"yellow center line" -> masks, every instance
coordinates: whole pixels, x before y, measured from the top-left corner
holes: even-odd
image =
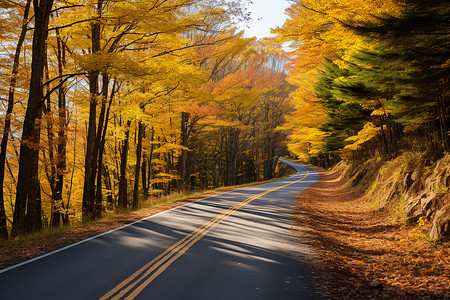
[[[106,299],[115,293],[119,290],[124,286],[133,280],[139,275],[147,269],[148,269],[143,275],[130,285],[119,293],[119,294],[112,298],[114,300],[120,299],[124,295],[136,285],[144,279],[168,259],[175,253],[182,251],[187,243],[189,247],[191,241],[200,235],[200,237],[204,236],[203,232],[209,231],[211,227],[215,227],[216,224],[220,223],[221,219],[226,217],[236,210],[242,206],[240,205],[235,205],[228,209],[219,215],[207,222],[203,225],[184,238],[167,250],[160,255],[138,271],[109,293],[100,299]],[[159,259],[164,255],[163,259]]]
[[[237,204],[228,209],[224,212],[212,219],[207,222],[176,243],[159,255],[154,259],[145,265],[125,280],[115,288],[103,296],[100,300],[107,299],[113,295],[124,286],[133,280],[142,273],[154,264],[158,262],[162,258],[168,254],[171,256],[174,252],[178,251],[180,247],[184,246],[185,244],[189,242],[188,238],[195,237],[200,232],[205,229],[208,225],[216,220],[220,217],[226,212],[234,208]],[[157,267],[164,261],[160,261],[156,266]],[[136,284],[134,282],[133,286]],[[113,298],[114,300],[117,296]]]
[[[125,300],[132,300],[159,275],[173,263],[178,258],[182,255],[198,241],[217,225],[240,208],[254,200],[263,196],[269,193],[280,189],[301,181],[305,179],[309,175],[309,171],[307,170],[307,172],[305,176],[300,179],[274,189],[260,193],[232,206],[204,224],[176,243],[134,273],[102,297],[99,300],[114,299],[120,299],[134,287],[142,281],[153,272],[155,272],[136,288]],[[119,292],[114,298],[109,298]],[[122,290],[126,286],[126,288]]]

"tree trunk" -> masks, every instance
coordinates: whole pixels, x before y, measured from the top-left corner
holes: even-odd
[[[7,221],[4,204],[4,195],[3,190],[5,171],[5,166],[8,140],[11,127],[11,117],[14,105],[14,97],[20,58],[20,53],[26,35],[28,22],[28,17],[32,0],[27,0],[22,21],[22,26],[15,52],[13,65],[10,82],[8,101],[4,124],[3,134],[0,147],[0,240],[8,239]]]
[[[47,104],[44,108],[44,113],[47,125],[48,153],[49,158],[50,174],[48,172],[48,168],[46,168],[47,176],[48,177],[51,190],[51,213],[52,215],[50,223],[51,226],[59,226],[59,214],[55,199],[55,195],[56,173],[56,167],[54,151],[54,122],[52,113],[51,109],[52,107],[50,95],[46,98]],[[48,69],[48,61],[46,61],[45,70],[45,78],[47,82],[49,80]],[[46,94],[50,91],[47,85]]]
[[[83,193],[83,200],[82,207],[83,219],[93,219],[94,203],[94,198],[92,194],[95,194],[95,187],[92,186],[92,177],[96,178],[95,177],[94,170],[96,166],[94,163],[94,148],[96,137],[96,110],[97,104],[96,104],[98,92],[97,79],[98,81],[98,72],[93,71],[89,75],[89,81],[91,97],[90,109],[89,114],[88,131],[86,145],[85,170],[85,177]]]
[[[103,156],[106,134],[108,120],[110,108],[114,94],[115,93],[111,93],[111,97],[109,103],[108,109],[106,109],[108,93],[109,77],[106,73],[102,73],[102,100],[98,123],[97,132],[95,139],[92,172],[92,180],[91,184],[93,189],[96,189],[94,196],[95,202],[93,213],[93,218],[96,219],[100,218],[103,211],[102,200],[103,200],[102,189],[103,167]]]
[[[91,70],[88,75],[88,79],[90,94],[90,103],[88,127],[85,163],[85,177],[83,193],[82,211],[84,220],[94,219],[95,201],[95,184],[97,165],[97,154],[95,150],[97,135],[96,128],[97,118],[96,110],[98,93],[99,95],[98,81],[100,73],[98,70]],[[91,33],[92,53],[98,53],[101,49],[100,43],[101,31],[101,24],[97,21],[93,21],[91,24]],[[97,6],[97,12],[98,16],[101,16],[102,5],[103,1],[99,0]]]
[[[121,156],[120,167],[119,190],[119,197],[118,201],[119,209],[124,210],[127,208],[127,180],[126,173],[127,163],[129,144],[129,130],[132,121],[128,120],[126,126],[125,139],[122,143],[121,151],[120,156]]]
[[[448,126],[447,113],[447,107],[445,99],[446,95],[446,83],[449,83],[443,79],[439,81],[439,85],[438,106],[439,112],[439,116],[441,127],[441,131],[442,137],[443,147],[445,151],[450,153],[450,138]]]
[[[134,210],[138,208],[139,204],[139,180],[142,152],[142,148],[144,129],[144,125],[140,120],[138,123],[138,139],[136,153],[135,179],[133,194],[133,202],[132,207]]]
[[[53,205],[52,226],[57,228],[60,224],[61,218],[65,218],[62,212],[64,208],[63,198],[62,196],[64,181],[64,173],[66,169],[66,159],[67,137],[67,131],[66,116],[67,112],[66,107],[66,89],[61,78],[60,85],[58,89],[58,129],[57,152],[55,168],[55,177],[53,180],[52,199]],[[65,65],[65,48],[63,47],[61,39],[59,35],[59,31],[57,31],[57,48],[58,70],[58,75],[63,76],[63,69]]]
[[[12,236],[29,232],[40,228],[40,199],[37,198],[40,191],[38,175],[39,142],[40,140],[40,121],[42,113],[42,100],[43,96],[42,83],[46,52],[46,45],[48,24],[49,18],[53,4],[53,0],[34,1],[35,23],[32,50],[31,77],[28,102],[24,121],[20,151],[18,180],[12,232]]]
[[[106,165],[104,165],[102,169],[103,171],[103,175],[105,186],[105,188],[109,191],[106,197],[107,209],[112,210],[114,207],[113,193],[112,188],[113,190],[112,183],[109,171]]]
[[[150,151],[147,164],[148,172],[147,171],[148,176],[146,178],[147,182],[146,186],[147,188],[146,192],[144,189],[144,193],[148,198],[149,193],[148,191],[153,188],[152,187],[151,181],[153,178],[152,162],[153,160],[154,150],[155,148],[153,143],[154,139],[154,128],[152,125],[151,130],[150,140],[151,144],[150,147]],[[144,179],[144,174],[143,177]]]
[[[145,154],[143,154],[142,161],[141,173],[142,179],[142,184],[144,197],[147,198],[148,196],[148,190],[149,190],[148,186],[147,177],[147,158]]]
[[[178,169],[181,179],[179,183],[179,190],[182,191],[186,190],[186,186],[188,178],[187,177],[187,173],[186,169],[187,165],[187,151],[183,149],[181,151],[181,155],[178,162]],[[188,129],[189,113],[185,112],[181,112],[181,128],[180,145],[184,147],[187,147],[188,137]]]
[[[232,186],[237,184],[238,165],[240,165],[238,161],[238,156],[237,158],[239,144],[240,130],[231,128],[233,129],[229,129],[226,140],[226,145],[225,149],[226,153],[225,186]]]
[[[384,118],[380,117],[380,128],[381,130],[383,143],[384,147],[384,151],[387,156],[389,153],[389,147],[388,142],[385,131],[383,127],[384,127],[383,119]]]

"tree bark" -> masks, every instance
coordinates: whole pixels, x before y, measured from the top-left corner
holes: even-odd
[[[126,126],[125,138],[122,144],[120,156],[121,156],[120,168],[119,189],[119,197],[118,201],[119,209],[124,210],[127,208],[127,182],[126,171],[128,154],[129,144],[129,129],[132,122],[128,119]]]
[[[178,171],[181,178],[179,184],[179,190],[182,191],[186,190],[186,184],[188,179],[187,176],[187,169],[186,171],[187,163],[187,156],[188,154],[186,150],[182,149],[178,164]],[[188,139],[189,138],[188,133],[188,129],[189,113],[185,112],[181,112],[181,130],[180,145],[184,147],[187,147]]]
[[[38,173],[39,143],[40,137],[40,121],[42,114],[42,100],[43,96],[42,83],[46,52],[46,46],[48,23],[53,4],[53,0],[43,0],[39,1],[35,0],[33,5],[35,14],[35,21],[32,51],[31,76],[28,103],[25,115],[20,149],[19,168],[14,216],[12,232],[12,236],[29,232],[40,228],[40,198],[38,199],[40,192]]]
[[[239,129],[230,128],[228,132],[226,140],[226,145],[225,149],[226,153],[225,186],[232,186],[237,184],[237,178],[238,166],[239,164],[237,156],[238,152],[240,133]]]
[[[153,142],[154,140],[154,128],[152,125],[151,130],[150,140],[151,144],[150,147],[150,151],[147,164],[148,172],[147,171],[148,176],[146,176],[147,184],[146,183],[147,190],[145,191],[144,189],[144,194],[145,194],[147,198],[149,194],[148,190],[152,189],[152,185],[151,181],[153,178],[153,173],[152,164],[155,147]],[[144,179],[144,174],[143,177]]]
[[[103,163],[103,155],[106,135],[107,125],[109,115],[109,111],[114,94],[112,92],[111,97],[109,103],[108,109],[106,109],[108,93],[109,77],[106,73],[102,73],[102,102],[99,117],[98,123],[97,134],[95,139],[94,150],[93,167],[94,168],[93,172],[94,179],[91,185],[96,188],[95,197],[95,205],[94,209],[93,214],[94,219],[100,218],[103,210],[102,202],[103,198],[102,191]],[[97,181],[95,184],[95,178],[96,177]]]
[[[111,180],[110,173],[106,165],[102,168],[103,172],[103,176],[105,185],[105,188],[109,191],[106,197],[107,207],[107,209],[112,210],[114,207],[114,202],[112,194],[112,189],[113,189]]]
[[[10,80],[10,84],[8,98],[8,102],[4,124],[3,134],[0,146],[0,240],[8,239],[7,221],[4,204],[4,195],[3,191],[7,146],[9,135],[11,128],[11,117],[14,105],[14,98],[18,72],[19,68],[20,54],[23,43],[26,35],[28,22],[28,18],[31,4],[31,0],[27,0],[22,21],[22,26],[21,31],[16,48],[14,58],[12,71]]]
[[[53,186],[52,193],[53,207],[52,226],[57,228],[60,224],[61,218],[65,218],[62,212],[64,208],[63,198],[62,196],[64,181],[64,173],[66,169],[66,159],[67,137],[67,126],[66,121],[67,121],[66,98],[66,89],[62,78],[58,90],[58,127],[57,154],[56,158],[54,179],[52,185]],[[58,75],[63,76],[63,69],[65,65],[65,48],[63,47],[61,39],[59,35],[59,31],[57,31],[57,48],[58,70]]]
[[[84,220],[94,219],[95,201],[95,184],[97,165],[97,160],[95,148],[97,133],[96,129],[97,119],[96,111],[97,103],[97,98],[99,93],[98,82],[100,73],[99,70],[91,70],[88,75],[88,79],[90,94],[90,103],[88,127],[85,163],[85,178],[83,192],[82,212]],[[100,41],[101,33],[101,24],[97,21],[93,21],[91,24],[91,35],[92,53],[95,54],[101,51]],[[97,4],[97,15],[101,17],[101,12],[103,4],[103,0],[99,0]]]
[[[137,143],[136,156],[135,177],[133,195],[133,200],[132,207],[133,209],[137,209],[139,205],[139,180],[142,152],[142,147],[144,131],[144,125],[140,120],[138,123],[138,135],[137,139],[138,139]]]
[[[446,95],[446,83],[449,83],[443,79],[441,79],[439,83],[438,107],[439,113],[439,118],[441,126],[441,131],[443,147],[445,151],[450,153],[450,138],[448,126],[447,111],[447,107],[445,99]]]
[[[47,147],[49,159],[48,158],[49,163],[48,163],[50,170],[50,175],[46,166],[47,175],[49,182],[51,190],[51,212],[52,216],[50,222],[51,226],[59,226],[59,214],[55,199],[55,195],[56,173],[56,167],[54,151],[54,138],[53,117],[51,109],[52,108],[51,99],[49,94],[49,88],[47,85],[46,94],[48,94],[46,99],[47,103],[44,107],[44,115],[46,120],[47,126],[47,135],[48,143]],[[48,81],[49,80],[48,67],[48,61],[46,61],[45,68],[45,80]]]
[[[147,158],[145,154],[143,154],[142,161],[141,173],[142,179],[142,184],[144,197],[147,198],[148,196],[148,191],[149,191],[147,179]]]

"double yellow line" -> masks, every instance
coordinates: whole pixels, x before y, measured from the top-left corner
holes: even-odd
[[[204,224],[176,243],[138,270],[102,297],[99,300],[113,299],[111,300],[121,299],[127,294],[129,295],[124,299],[129,300],[133,299],[159,275],[198,241],[211,230],[234,212],[250,202],[271,192],[275,191],[304,180],[309,174],[308,169],[305,176],[298,180],[282,186],[260,193],[232,206]]]

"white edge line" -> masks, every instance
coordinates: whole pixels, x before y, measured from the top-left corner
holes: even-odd
[[[52,251],[39,255],[35,257],[5,268],[0,270],[0,274],[7,272],[14,269],[33,262],[49,256],[63,251],[79,245],[90,241],[103,236],[123,229],[134,225],[146,220],[182,207],[196,202],[210,198],[217,195],[212,195],[192,202],[191,202],[172,208],[144,218],[122,226],[111,230],[82,240],[68,245]],[[218,194],[219,195],[229,193],[229,192]]]
[[[39,255],[35,257],[2,269],[0,269],[0,274],[2,274],[25,265],[29,264],[44,258],[58,253],[79,245],[85,243],[103,236],[123,229],[129,227],[146,220],[182,207],[190,204],[220,195],[230,193],[237,190],[231,191],[215,195],[206,197],[195,201],[187,203],[165,211],[161,212],[131,223],[111,230],[88,238],[82,240],[55,250]],[[294,174],[292,177],[298,174]]]

